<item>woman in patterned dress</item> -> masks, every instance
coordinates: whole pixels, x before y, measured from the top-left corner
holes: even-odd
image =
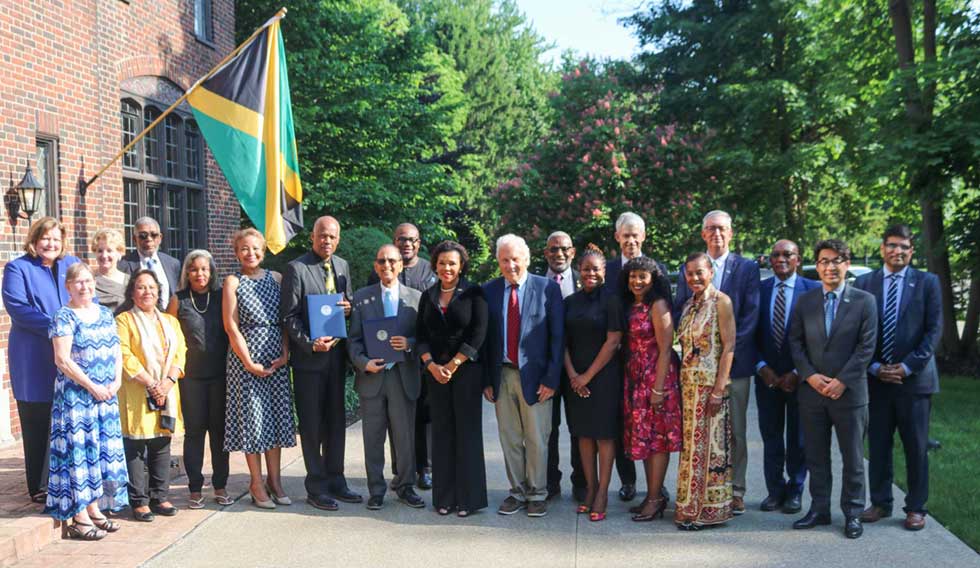
[[[244,451],[250,474],[249,492],[253,502],[258,508],[273,509],[278,505],[288,505],[292,502],[283,490],[280,473],[281,448],[296,446],[292,391],[287,367],[288,355],[287,337],[278,320],[281,274],[261,268],[266,242],[257,230],[250,228],[237,232],[232,239],[235,253],[240,263],[240,272],[225,278],[223,297],[223,317],[231,348],[228,355],[225,436],[225,451]],[[267,478],[262,480],[262,454],[266,458]]]
[[[648,493],[644,501],[638,506],[631,509],[633,522],[646,522],[663,515],[667,502],[661,492],[671,453],[681,450],[681,420],[677,357],[672,348],[674,329],[671,314],[669,281],[656,262],[647,257],[638,257],[627,262],[621,274],[620,288],[627,316],[626,343],[627,348],[623,397],[624,418],[623,433],[624,451],[631,460],[643,460]]]
[[[102,510],[117,512],[128,505],[127,488],[128,477],[121,433],[118,401],[116,395],[121,385],[122,365],[116,328],[111,311],[93,302],[95,282],[91,269],[85,263],[76,263],[67,270],[66,285],[70,299],[67,305],[57,310],[48,332],[52,340],[57,372],[52,409],[48,490],[45,512],[60,521],[74,520],[68,528],[69,537],[97,541],[120,527],[106,517]]]
[[[732,517],[731,503],[733,494],[731,453],[734,441],[729,411],[730,404],[728,390],[736,333],[732,304],[728,296],[712,286],[713,266],[705,252],[689,254],[685,266],[685,279],[693,295],[684,306],[678,331],[683,354],[681,369],[681,384],[683,415],[683,448],[679,465],[675,521],[680,530],[698,530],[704,526],[722,524]]]

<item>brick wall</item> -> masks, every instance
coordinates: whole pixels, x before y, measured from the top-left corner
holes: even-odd
[[[24,220],[12,221],[9,206],[28,159],[33,160],[37,135],[57,137],[59,153],[57,172],[60,187],[59,216],[67,226],[66,245],[68,252],[87,259],[87,238],[101,227],[123,228],[121,167],[117,161],[82,197],[79,191],[79,179],[90,177],[120,149],[120,84],[139,75],[164,77],[184,90],[234,48],[234,0],[212,0],[214,43],[199,42],[194,33],[194,1],[183,0],[0,0],[0,182],[4,199],[0,209],[0,267],[20,254],[28,226]],[[205,152],[207,198],[208,244],[223,274],[235,264],[228,237],[239,225],[239,206],[209,151]],[[2,381],[0,404],[9,406],[0,409],[0,438],[17,437],[20,431],[7,371],[7,338],[10,318],[0,309],[0,374]],[[9,407],[9,432],[5,419]]]

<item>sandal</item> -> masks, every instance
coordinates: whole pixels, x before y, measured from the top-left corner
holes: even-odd
[[[107,532],[98,528],[92,524],[80,523],[75,521],[67,527],[68,538],[89,541],[96,541],[105,538]],[[82,527],[91,527],[86,530]]]
[[[658,517],[663,518],[665,507],[666,509],[666,499],[660,498],[651,500],[648,502],[657,505],[652,514],[643,514],[641,509],[640,513],[634,514],[630,519],[635,522],[648,522],[653,520]]]
[[[30,498],[33,503],[40,504],[46,504],[47,496],[47,491],[43,490],[31,495]]]
[[[199,497],[195,498],[191,497],[188,498],[188,508],[193,510],[198,509],[203,509],[205,506],[204,502],[205,498],[202,494],[199,494]]]
[[[90,514],[90,518],[93,524],[100,529],[108,533],[113,533],[119,530],[122,527],[117,523],[112,520],[105,517],[93,517],[92,518]]]
[[[576,510],[577,515],[578,514],[587,514],[591,513],[591,508],[587,505],[583,504],[579,504]]]
[[[222,495],[215,495],[215,501],[221,506],[229,506],[235,504],[235,499],[226,494]]]
[[[464,518],[469,516],[469,511],[465,509],[459,509],[457,512],[457,517]]]
[[[452,512],[453,508],[454,507],[440,507],[436,510],[439,515],[444,516],[448,515]]]

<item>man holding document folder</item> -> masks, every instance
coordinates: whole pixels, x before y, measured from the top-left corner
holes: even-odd
[[[348,352],[356,371],[355,387],[360,397],[365,458],[369,491],[368,509],[375,510],[382,508],[387,487],[384,479],[385,439],[390,425],[398,474],[392,483],[400,501],[414,508],[423,508],[424,502],[413,490],[416,473],[414,432],[416,404],[421,388],[419,361],[414,352],[417,313],[421,292],[400,284],[398,276],[402,269],[402,260],[398,249],[392,244],[381,246],[376,255],[374,269],[381,282],[359,289],[354,295]]]
[[[348,262],[334,254],[340,241],[340,225],[334,217],[324,216],[315,221],[312,237],[312,250],[289,263],[283,273],[280,315],[289,337],[291,362],[294,372],[294,387],[302,450],[307,473],[305,483],[309,504],[317,509],[334,510],[338,508],[335,499],[350,503],[359,503],[363,498],[349,489],[344,473],[345,434],[346,420],[344,401],[344,387],[346,371],[346,349],[340,337],[320,335],[311,331],[309,302],[324,294],[341,294],[340,298],[330,310],[350,315],[351,307],[349,299],[352,295]]]

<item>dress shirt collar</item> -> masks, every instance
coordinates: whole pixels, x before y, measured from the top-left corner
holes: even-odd
[[[719,257],[715,258],[708,252],[706,250],[706,253],[716,267],[720,267],[723,268],[730,254],[730,251],[727,251]]]
[[[777,275],[774,282],[774,289],[778,287],[780,283],[784,284],[785,288],[791,289],[795,289],[795,285],[797,282],[798,276],[794,271],[789,277],[784,280],[780,280]]]
[[[529,272],[525,271],[521,279],[517,283],[518,289],[523,291],[528,278]],[[506,284],[505,288],[509,289],[514,285],[510,281],[505,278],[505,284]]]
[[[827,298],[827,294],[830,292],[834,292],[838,301],[842,298],[846,286],[846,282],[842,282],[838,287],[832,290],[828,291],[824,289],[823,296],[824,294],[824,300],[828,299]]]
[[[152,259],[158,264],[160,264],[159,257],[157,251],[153,255],[149,256],[145,256],[141,253],[138,253],[140,258],[140,264],[145,266],[147,262]]]
[[[624,267],[631,259],[627,259],[624,254],[623,256],[621,253],[620,257],[621,261],[621,266]],[[641,254],[633,258],[639,258],[645,256],[641,251]]]
[[[556,275],[561,275],[563,282],[568,279],[572,279],[572,269],[570,265],[565,271],[560,273],[556,273],[549,267],[546,272],[546,277],[553,280]]]
[[[886,280],[891,274],[896,274],[900,280],[906,277],[909,269],[908,264],[896,273],[894,273],[889,269],[887,265],[883,265],[883,275]]]
[[[399,297],[400,293],[400,285],[398,279],[396,278],[393,283],[390,287],[386,287],[383,283],[379,282],[383,292],[386,290],[390,292],[395,298]]]

